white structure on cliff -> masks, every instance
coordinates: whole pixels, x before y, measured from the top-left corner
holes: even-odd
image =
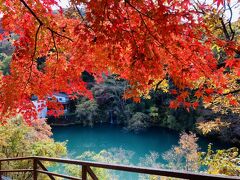
[[[47,116],[48,108],[47,110],[46,100],[38,100],[38,97],[36,96],[32,96],[31,101],[32,99],[32,102],[36,108],[36,110],[38,114],[38,118],[46,118]],[[64,107],[64,113],[65,115],[68,111],[69,106],[69,102],[70,100],[68,95],[64,93],[60,93],[62,92],[58,93],[54,93],[53,96],[54,97],[48,97],[49,100],[53,99],[53,102],[55,98],[57,102],[61,103]]]

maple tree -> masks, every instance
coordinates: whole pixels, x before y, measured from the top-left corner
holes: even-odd
[[[43,99],[57,91],[65,92],[69,94],[77,93],[91,98],[91,94],[81,78],[81,73],[87,71],[96,77],[100,77],[103,72],[112,72],[129,81],[131,86],[125,94],[125,98],[132,98],[136,101],[140,100],[140,96],[147,95],[151,89],[164,80],[171,80],[177,88],[171,92],[176,96],[176,100],[170,102],[170,107],[175,108],[182,106],[188,108],[196,108],[200,99],[209,102],[213,101],[213,97],[217,95],[223,96],[228,95],[228,99],[231,105],[238,105],[238,100],[230,94],[239,92],[239,86],[234,89],[229,87],[232,81],[240,78],[240,62],[236,56],[240,50],[239,41],[234,37],[239,36],[233,33],[226,38],[222,38],[216,35],[208,24],[209,23],[208,12],[212,11],[213,7],[205,4],[197,4],[197,8],[188,0],[159,0],[155,1],[151,0],[101,0],[97,1],[73,0],[71,10],[76,13],[64,13],[56,0],[2,0],[0,4],[0,11],[3,16],[1,21],[4,32],[0,38],[11,40],[11,33],[16,34],[20,37],[12,42],[15,48],[10,67],[10,75],[1,76],[0,101],[0,108],[3,115],[9,116],[13,113],[22,112],[28,120],[32,115],[33,106],[29,99],[32,94],[37,95],[39,99]],[[214,55],[213,47],[221,48],[225,55],[223,63],[219,66],[219,58]],[[216,7],[214,11],[218,12],[221,6],[230,1],[215,0]],[[61,9],[57,13],[52,10],[55,5]],[[193,91],[195,99],[189,97]],[[39,63],[44,65],[39,69]],[[225,34],[227,30],[222,27]],[[199,10],[205,13],[200,13]]]

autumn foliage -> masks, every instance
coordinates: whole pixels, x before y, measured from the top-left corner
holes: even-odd
[[[82,0],[71,0],[72,6],[68,11],[71,13],[64,13],[56,0],[3,0],[0,5],[0,11],[3,16],[1,21],[4,32],[0,38],[11,40],[11,33],[17,34],[19,38],[13,42],[15,49],[10,68],[10,75],[2,76],[0,80],[0,108],[3,115],[9,115],[9,112],[22,112],[26,114],[31,112],[32,107],[29,97],[34,94],[43,99],[55,92],[61,91],[70,94],[78,94],[87,96],[91,99],[91,93],[87,90],[86,85],[81,78],[81,73],[86,70],[97,78],[104,72],[112,72],[129,81],[131,88],[125,93],[125,97],[138,101],[140,96],[146,95],[150,90],[155,88],[155,84],[166,79],[175,85],[174,95],[176,99],[169,104],[172,109],[181,106],[188,108],[196,108],[200,99],[209,102],[213,101],[213,97],[217,96],[228,95],[229,102],[233,105],[238,105],[238,101],[231,94],[232,79],[239,79],[240,73],[240,61],[236,56],[240,50],[239,43],[235,37],[225,38],[216,35],[209,25],[209,19],[205,17],[214,9],[218,12],[219,7],[223,5],[224,0],[215,0],[215,7],[204,4],[195,7],[190,0],[138,0],[92,0],[88,1]],[[218,57],[214,54],[213,47],[219,47],[225,54],[225,58],[220,66]],[[60,7],[58,13],[52,10],[53,6]],[[45,64],[39,69],[39,63]],[[200,13],[199,8],[205,13]]]

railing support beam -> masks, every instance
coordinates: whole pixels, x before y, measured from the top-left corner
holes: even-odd
[[[82,180],[87,180],[87,166],[86,165],[82,165]]]
[[[38,173],[37,170],[38,167],[37,160],[34,156],[33,161],[33,180],[37,180]]]
[[[45,171],[48,171],[48,169],[42,164],[40,160],[37,159],[37,163],[39,167],[40,166],[41,169]],[[48,175],[51,180],[55,180],[55,177],[54,179],[53,175],[48,174]]]
[[[144,174],[162,176],[177,178],[187,179],[192,180],[235,180],[239,179],[240,180],[240,177],[236,176],[211,175],[209,174],[198,173],[182,171],[172,170],[141,167],[122,165],[102,163],[85,161],[74,160],[57,158],[41,157],[35,156],[37,157],[22,157],[16,158],[0,159],[1,163],[5,162],[25,160],[31,160],[33,165],[33,169],[11,169],[13,170],[5,169],[1,169],[4,167],[0,167],[1,168],[0,173],[2,176],[2,180],[3,178],[3,173],[18,172],[32,172],[32,174],[33,180],[37,180],[38,176],[38,172],[39,173],[47,174],[50,178],[50,176],[54,176],[61,177],[74,180],[87,180],[87,175],[88,175],[93,179],[98,179],[95,175],[91,168],[101,168],[113,170],[124,171]],[[82,175],[82,179],[80,178],[68,176],[56,173],[50,172],[48,172],[46,168],[43,168],[43,170],[38,170],[38,161],[44,162],[45,161],[58,163],[62,163],[82,166],[82,169],[78,169],[80,170]]]
[[[0,160],[0,180],[2,180],[2,174],[1,170],[2,162]]]
[[[89,166],[87,166],[87,171],[90,176],[92,179],[93,180],[98,180],[98,178],[97,177]]]

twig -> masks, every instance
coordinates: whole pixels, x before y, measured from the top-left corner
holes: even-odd
[[[58,50],[55,39],[54,34],[52,31],[52,36],[54,47],[56,51],[57,61],[56,60],[56,65],[57,65],[59,58],[59,54]],[[54,78],[56,74],[56,72],[57,66],[56,68],[55,66],[54,73]]]
[[[89,25],[87,24],[85,19],[82,14],[80,10],[74,2],[74,6],[78,13],[81,18],[82,22],[83,24],[84,22],[84,26],[89,29],[94,33],[95,33],[93,28]]]
[[[219,18],[221,22],[221,24],[223,29],[222,29],[225,36],[227,40],[230,40],[230,36],[229,35],[225,24],[222,17],[220,18]]]
[[[159,81],[158,82],[155,87],[155,91],[157,91],[159,86],[163,81],[165,79],[163,79]]]
[[[235,31],[233,31],[231,22],[232,20],[233,12],[232,11],[232,7],[231,9],[229,2],[228,5],[227,5],[229,9],[230,13],[230,17],[228,22],[230,31],[231,31],[232,36],[230,40],[232,41],[233,40],[235,35]]]
[[[20,0],[23,4],[35,18],[39,23],[41,26],[45,24],[41,21],[41,20],[28,5],[24,0]],[[57,32],[49,27],[46,27],[47,29],[53,33],[58,35],[59,36],[67,39],[73,42],[74,41],[70,38]]]
[[[52,32],[50,33],[53,33],[59,36],[67,39],[72,42],[74,41],[70,38],[55,31],[49,27],[47,27],[48,30]]]
[[[234,94],[240,92],[240,89],[238,89],[225,93],[221,94],[225,96],[227,96],[225,95]]]
[[[39,24],[39,25],[36,32],[35,37],[34,47],[34,51],[32,57],[30,68],[30,73],[24,89],[23,91],[24,93],[27,87],[27,85],[30,81],[32,76],[32,70],[34,62],[34,60],[37,50],[37,45],[38,35],[40,31],[40,29],[42,25],[43,24]]]
[[[129,0],[125,0],[126,5],[127,4],[139,13],[144,16],[152,20],[154,20],[152,17],[144,13],[139,10],[134,6],[131,4]]]
[[[54,47],[56,51],[57,61],[59,58],[59,54],[58,50],[55,39],[54,34],[52,31],[52,36]]]
[[[43,23],[37,16],[33,11],[27,4],[24,0],[19,0],[22,2],[20,3],[24,3],[23,4],[30,12],[36,19],[39,23],[41,25],[43,25]]]

